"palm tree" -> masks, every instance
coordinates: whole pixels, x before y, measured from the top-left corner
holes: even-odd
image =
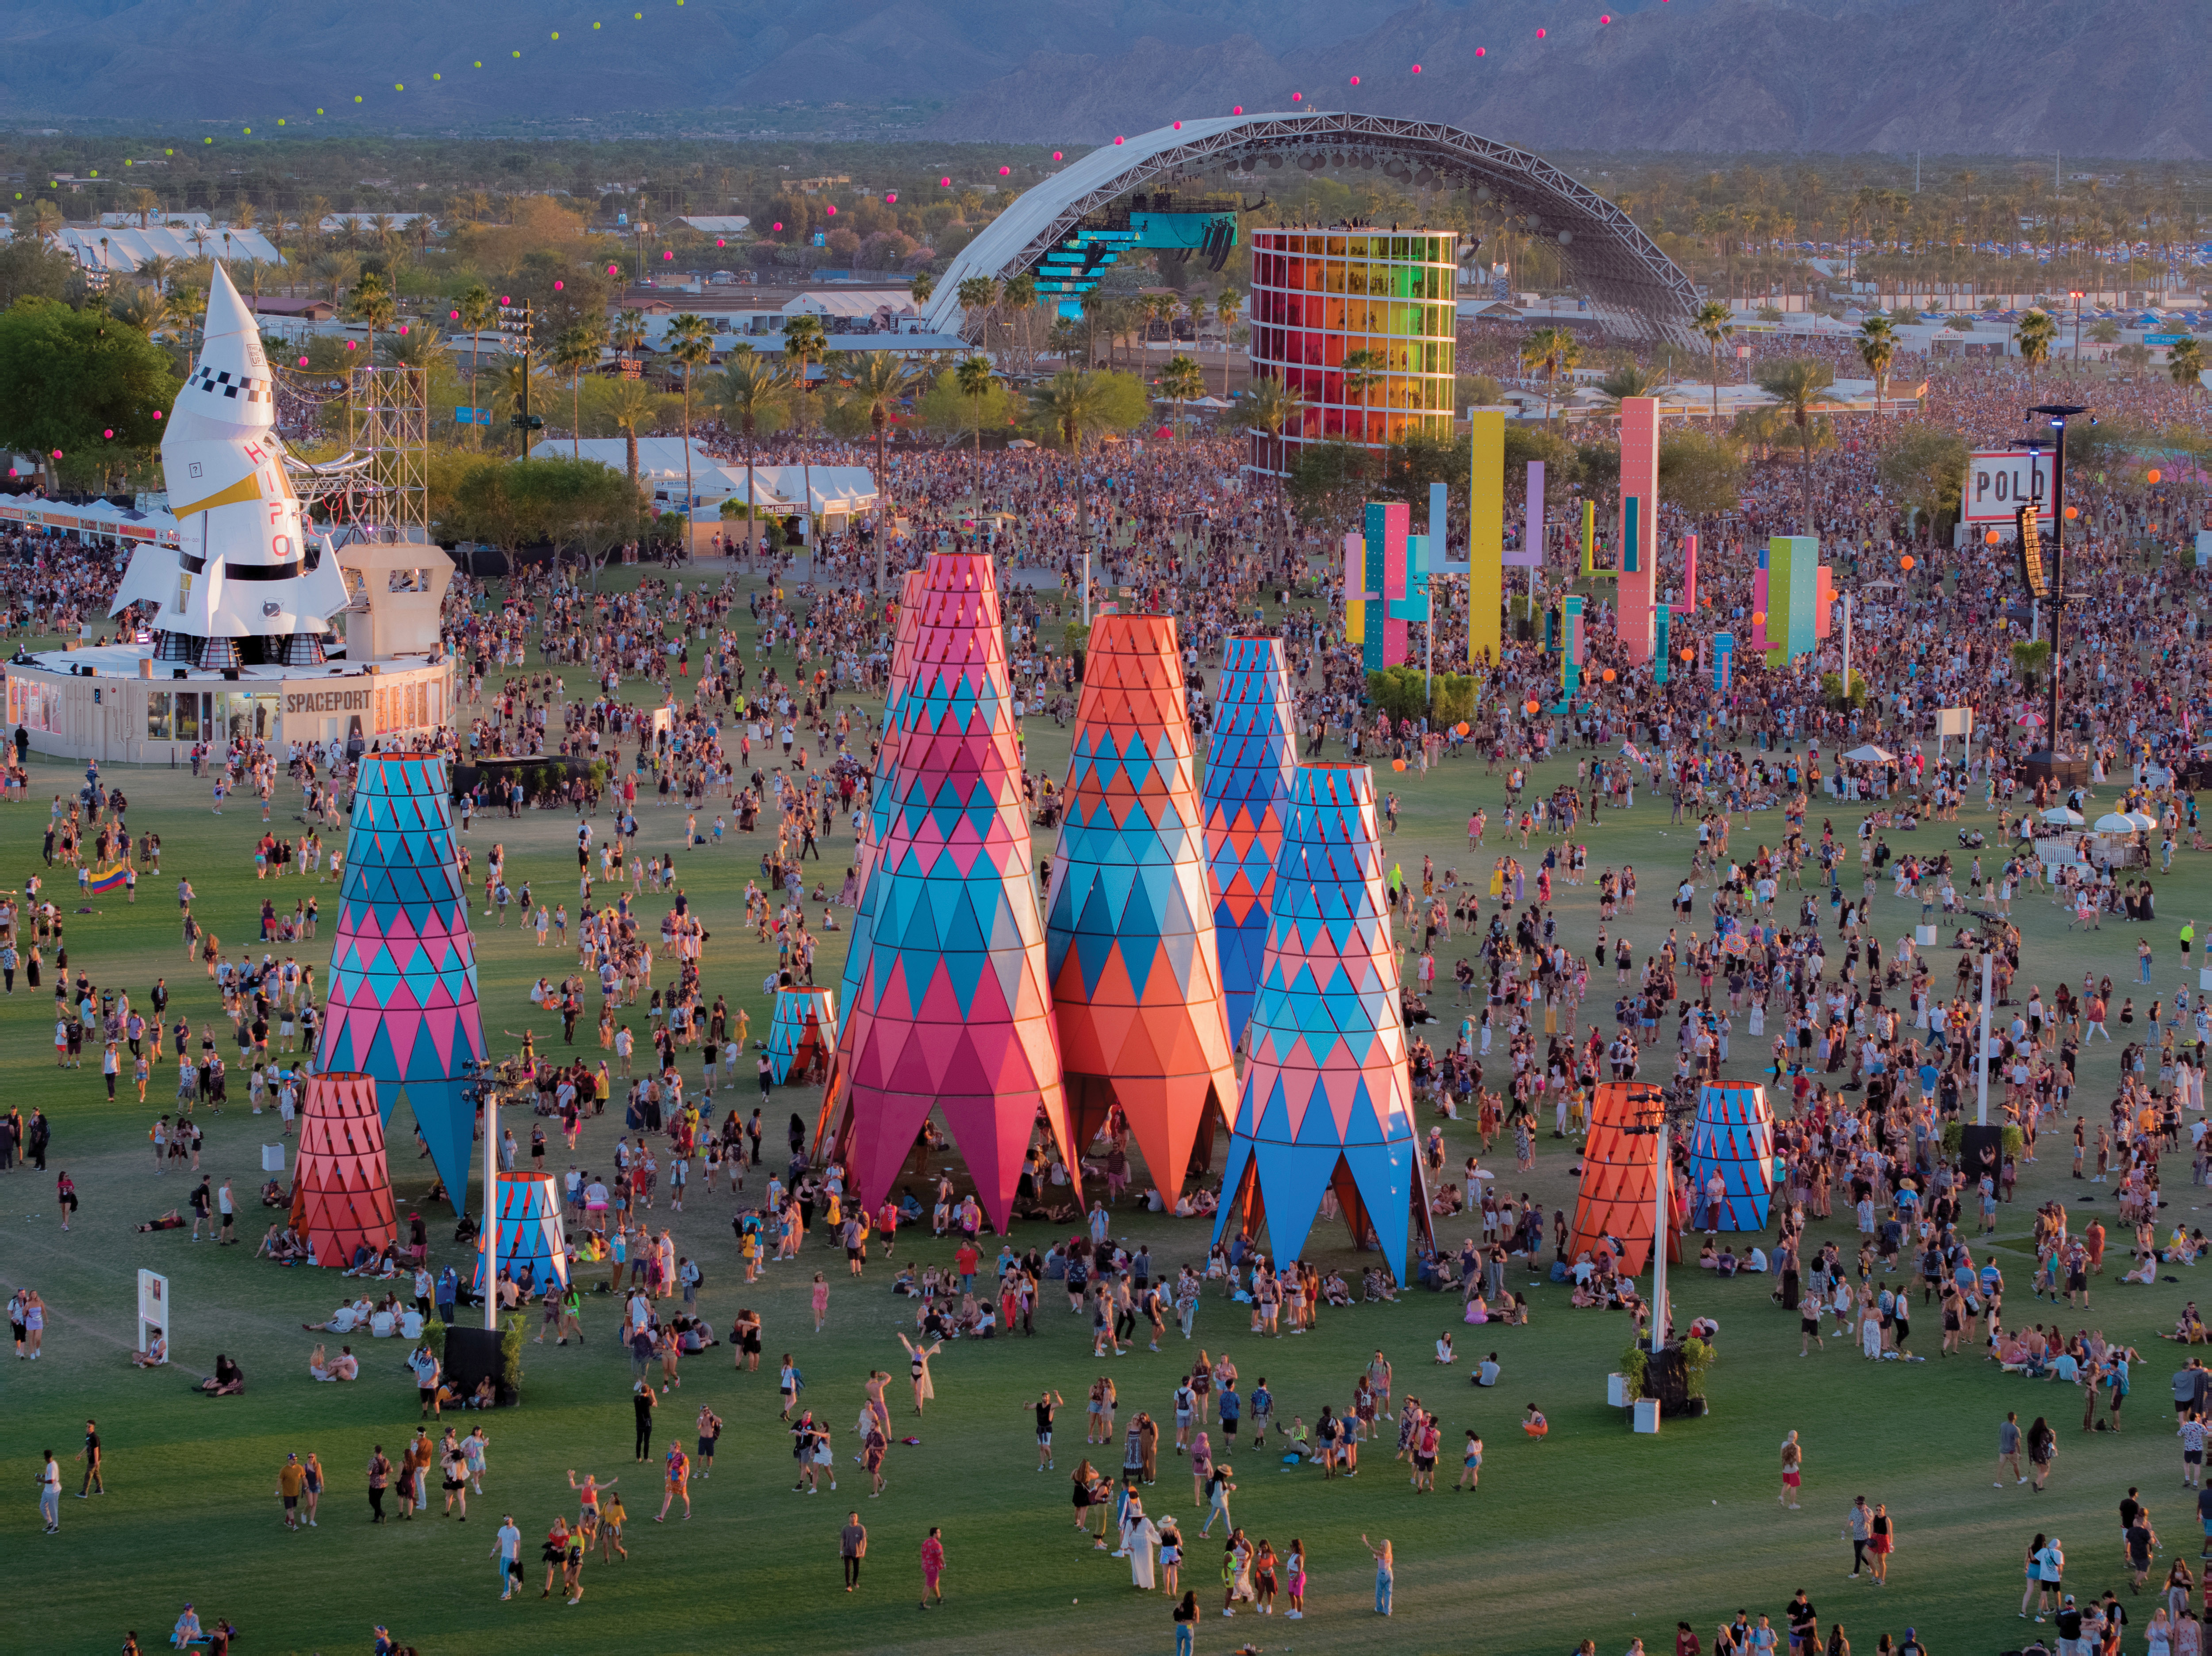
[[[149,335],[162,325],[169,318],[169,305],[157,288],[140,287],[132,288],[127,297],[110,296],[111,314],[142,333]]]
[[[2016,327],[2016,339],[2021,355],[2028,368],[2032,396],[2035,370],[2048,361],[2057,331],[2057,321],[2045,312],[2036,308],[2024,314]]]
[[[50,240],[59,234],[66,221],[58,203],[46,198],[41,198],[30,204],[22,215],[23,223],[40,240]]]
[[[1027,373],[1034,367],[1028,321],[1038,301],[1036,281],[1033,274],[1024,273],[1007,280],[1002,291],[1001,304],[1017,372]]]
[[[709,394],[712,403],[727,424],[737,426],[745,438],[747,483],[746,494],[748,543],[753,539],[752,515],[756,508],[757,494],[754,483],[755,440],[760,422],[782,415],[787,406],[792,387],[787,371],[754,356],[748,347],[731,353],[721,377]]]
[[[819,316],[801,313],[787,318],[783,329],[787,358],[795,361],[794,382],[799,397],[803,492],[802,520],[806,531],[806,544],[810,553],[818,550],[813,520],[811,481],[811,451],[804,438],[810,388],[807,379],[808,362],[827,355],[827,334]]]
[[[932,301],[936,288],[936,279],[933,274],[926,270],[918,272],[913,276],[909,287],[910,295],[917,306],[926,306]]]
[[[1654,395],[1662,383],[1656,373],[1631,361],[1610,369],[1598,382],[1598,387],[1616,410],[1626,398]]]
[[[1216,297],[1213,308],[1214,317],[1222,331],[1222,373],[1221,396],[1225,402],[1229,397],[1228,382],[1229,372],[1230,332],[1242,310],[1242,300],[1232,288],[1224,287]]]
[[[1717,352],[1722,343],[1733,337],[1732,313],[1728,305],[1714,299],[1703,304],[1692,317],[1692,325],[1709,344],[1710,379],[1712,388],[1712,411],[1717,430],[1718,409],[1717,394],[1718,385]]]
[[[585,371],[597,366],[602,348],[601,327],[586,321],[564,331],[554,340],[549,356],[550,366],[556,372],[567,373],[572,381],[572,458],[580,458],[580,379]]]
[[[1088,429],[1102,419],[1106,390],[1095,373],[1063,371],[1029,393],[1032,416],[1048,423],[1066,445],[1073,463],[1079,502],[1080,545],[1087,551],[1091,536],[1087,489],[1081,482],[1081,449]]]
[[[460,331],[469,335],[471,346],[469,373],[470,402],[472,410],[476,408],[477,373],[481,349],[481,333],[496,314],[496,307],[488,287],[477,281],[466,288],[456,301],[453,312]],[[482,427],[472,425],[472,444],[479,440],[477,435]]]
[[[1872,316],[1863,324],[1856,343],[1859,355],[1873,377],[1875,384],[1876,425],[1879,429],[1881,403],[1886,393],[1887,380],[1898,343],[1894,325],[1887,317]]]
[[[1278,457],[1281,435],[1285,426],[1302,425],[1305,405],[1301,391],[1273,377],[1255,378],[1238,401],[1234,418],[1240,428],[1265,433],[1271,444],[1270,458]]]
[[[1186,400],[1205,395],[1202,373],[1195,360],[1188,355],[1178,354],[1172,357],[1164,369],[1158,382],[1162,393],[1170,398],[1174,406],[1177,434],[1182,433],[1181,409]]]
[[[627,307],[617,312],[611,327],[610,339],[612,345],[623,355],[634,357],[643,347],[647,334],[642,311],[635,307]]]
[[[2176,385],[2186,389],[2198,385],[2205,366],[2202,345],[2194,337],[2186,337],[2168,347],[2167,367],[2170,377]]]
[[[447,349],[442,331],[434,325],[418,322],[409,323],[404,332],[386,337],[381,352],[389,365],[404,367],[421,371],[427,370]]]
[[[975,409],[975,447],[978,494],[980,501],[980,440],[982,402],[997,382],[993,365],[988,357],[978,355],[970,356],[960,363],[955,371],[955,385],[960,395],[970,398]]]
[[[690,424],[693,378],[696,368],[712,361],[712,325],[705,318],[694,313],[683,313],[672,318],[667,336],[669,354],[684,369],[684,402],[683,428],[685,465],[685,554],[690,552],[690,514],[694,507]]]
[[[1788,358],[1762,365],[1756,376],[1758,385],[1787,411],[1795,431],[1795,440],[1802,455],[1802,479],[1805,535],[1814,534],[1810,491],[1810,463],[1816,436],[1808,414],[1810,404],[1834,401],[1826,388],[1833,383],[1833,373],[1826,365],[1809,358]]]
[[[1358,399],[1362,410],[1361,442],[1368,441],[1370,436],[1367,393],[1382,379],[1387,361],[1382,353],[1370,349],[1363,349],[1346,355],[1341,364],[1342,385],[1346,394]]]
[[[1518,358],[1525,370],[1543,372],[1547,385],[1546,423],[1549,426],[1553,397],[1552,393],[1558,372],[1572,372],[1581,360],[1581,342],[1571,330],[1555,326],[1534,331],[1522,344]]]
[[[641,434],[652,429],[658,412],[653,394],[641,380],[624,379],[617,382],[607,403],[607,411],[626,440],[627,473],[632,487],[641,492],[638,442]]]
[[[888,352],[872,352],[860,363],[850,381],[853,404],[865,409],[876,440],[878,498],[882,499],[886,489],[885,443],[888,426],[899,403],[906,397],[915,381],[912,372]],[[885,582],[885,534],[878,533],[876,586],[881,591]]]
[[[396,302],[381,274],[373,271],[364,273],[356,284],[347,305],[353,316],[365,324],[368,330],[368,356],[373,361],[375,354],[377,329],[392,325],[397,316]]]
[[[976,328],[977,343],[988,345],[988,312],[999,299],[998,283],[989,276],[976,276],[965,278],[957,285],[957,294],[966,325]]]
[[[130,202],[130,210],[137,211],[140,215],[142,231],[149,227],[151,213],[161,209],[160,197],[152,190],[142,187],[133,191]]]

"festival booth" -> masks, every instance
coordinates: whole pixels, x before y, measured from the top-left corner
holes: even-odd
[[[781,986],[776,990],[767,1042],[771,1076],[775,1085],[786,1085],[796,1077],[803,1081],[818,1063],[826,1073],[834,1059],[836,1044],[836,991],[827,986]]]
[[[494,1241],[498,1271],[521,1283],[525,1299],[556,1281],[565,1288],[568,1281],[561,1185],[556,1174],[527,1170],[500,1172],[496,1186],[496,1227]],[[472,1282],[474,1293],[485,1293],[484,1253],[478,1248]]]
[[[1275,902],[1247,1034],[1249,1054],[1226,1164],[1215,1240],[1234,1224],[1249,1239],[1265,1224],[1276,1259],[1299,1258],[1325,1192],[1334,1191],[1358,1247],[1377,1246],[1402,1285],[1413,1228],[1433,1240],[1413,1118],[1397,961],[1380,864],[1372,773],[1365,764],[1314,763],[1296,767],[1275,878]]]
[[[1761,1232],[1766,1223],[1773,1183],[1774,1125],[1762,1084],[1730,1083],[1701,1086],[1698,1112],[1691,1138],[1689,1208],[1692,1222],[1711,1231]],[[1723,1181],[1723,1192],[1716,1211],[1709,1196],[1710,1181],[1717,1173]]]
[[[389,1181],[384,1134],[374,1080],[358,1072],[312,1075],[306,1085],[289,1222],[319,1266],[348,1267],[362,1247],[378,1253],[397,1239],[396,1211]]]
[[[2140,812],[2112,812],[2100,817],[2091,827],[2089,860],[2100,867],[2116,869],[2149,864],[2152,853],[2151,835],[2158,830],[2157,819]]]
[[[1079,1154],[1118,1108],[1135,1137],[1152,1184],[1171,1209],[1200,1141],[1207,1146],[1236,1101],[1236,1078],[1224,1004],[1188,713],[1175,623],[1170,617],[1112,613],[1099,616],[1090,637],[1064,796],[1065,810],[1045,903],[1047,959],[1073,1135]]]

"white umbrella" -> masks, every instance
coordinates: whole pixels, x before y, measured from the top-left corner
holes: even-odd
[[[2098,819],[2094,825],[2094,831],[2100,834],[2130,834],[2136,831],[2138,824],[2133,818],[2117,813],[2108,813]]]
[[[1844,760],[1855,763],[1888,763],[1894,758],[1892,754],[1869,743],[1841,755]]]
[[[2159,826],[2158,818],[2140,811],[2131,811],[2119,814],[2124,816],[2137,828],[2147,831],[2155,830]]]
[[[2081,814],[2067,807],[2060,806],[2048,809],[2039,813],[2039,820],[2050,825],[2075,827],[2081,826],[2085,820]]]

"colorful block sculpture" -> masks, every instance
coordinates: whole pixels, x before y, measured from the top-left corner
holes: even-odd
[[[301,1117],[301,1135],[292,1192],[290,1222],[320,1266],[349,1267],[358,1247],[380,1251],[396,1239],[396,1211],[391,1190],[376,1083],[361,1074],[317,1074],[307,1080]]]
[[[1407,541],[1410,531],[1409,507],[1403,502],[1368,502],[1357,558],[1352,557],[1352,537],[1347,537],[1346,631],[1348,641],[1362,646],[1364,670],[1371,671],[1405,664],[1408,654],[1408,618],[1395,611],[1413,595]],[[1356,569],[1359,585],[1351,585]]]
[[[933,1107],[940,1111],[975,1183],[979,1202],[1001,1231],[1006,1224],[1038,1115],[1072,1159],[1022,781],[1022,767],[993,561],[986,555],[939,552],[927,559],[885,828],[863,899],[869,925],[856,927],[842,981],[836,1089],[824,1113],[864,1206],[882,1201]]]
[[[1260,972],[1268,926],[1275,869],[1296,759],[1297,725],[1281,641],[1265,638],[1229,639],[1211,738],[1201,782],[1201,804],[1227,1028],[1232,1046],[1242,1040]]]
[[[1468,663],[1497,664],[1502,659],[1503,569],[1506,561],[1503,543],[1504,416],[1502,410],[1477,409],[1470,414],[1471,454],[1468,557]]]
[[[1656,397],[1631,397],[1621,399],[1620,427],[1620,459],[1621,549],[1617,605],[1617,632],[1632,664],[1650,661],[1655,651],[1654,619],[1657,572],[1659,404]]]
[[[1171,1204],[1181,1190],[1194,1143],[1234,1107],[1236,1085],[1214,931],[1214,911],[1176,628],[1166,616],[1102,615],[1090,634],[1064,799],[1066,809],[1045,906],[1047,955],[1072,1129],[1077,1146],[1088,1144],[1115,1103],[1128,1120],[1154,1184]]]
[[[794,1074],[804,1078],[818,1060],[826,1071],[834,1057],[836,1043],[836,991],[827,986],[781,986],[776,990],[767,1042],[771,1077],[776,1085],[786,1085]]]
[[[1733,658],[1736,644],[1732,633],[1719,633],[1713,635],[1711,642],[1711,658],[1714,690],[1724,694],[1731,688],[1733,679]]]
[[[1819,538],[1807,536],[1771,536],[1762,559],[1765,579],[1764,595],[1754,591],[1754,604],[1764,604],[1766,661],[1769,667],[1779,667],[1814,651],[1819,639],[1823,568],[1819,564]]]
[[[1608,1236],[1619,1244],[1622,1269],[1631,1275],[1640,1273],[1649,1255],[1654,1228],[1653,1215],[1659,1134],[1646,1129],[1656,1126],[1665,1096],[1659,1088],[1643,1082],[1604,1082],[1596,1086],[1569,1247],[1571,1258],[1597,1250]]]
[[[361,761],[337,916],[328,998],[316,1057],[317,1071],[367,1074],[374,1078],[385,1122],[404,1092],[447,1191],[459,1206],[468,1180],[476,1116],[463,1066],[485,1057],[467,903],[456,862],[445,757],[429,753],[367,754]]]
[[[522,1170],[500,1172],[496,1182],[496,1222],[494,1236],[497,1271],[510,1275],[524,1286],[526,1296],[533,1289],[541,1294],[553,1281],[567,1287],[568,1277],[560,1180],[554,1174]],[[485,1292],[483,1252],[479,1247],[473,1279],[475,1292]]]
[[[1216,1240],[1235,1222],[1255,1234],[1264,1218],[1274,1256],[1287,1260],[1301,1255],[1324,1190],[1334,1187],[1358,1243],[1372,1234],[1400,1282],[1405,1282],[1410,1219],[1417,1213],[1425,1235],[1430,1223],[1417,1148],[1396,957],[1380,864],[1372,773],[1365,765],[1303,764],[1295,771],[1260,989],[1250,1016],[1248,1056],[1226,1167]]]
[[[1752,1083],[1703,1085],[1691,1139],[1689,1208],[1692,1224],[1709,1230],[1758,1232],[1766,1225],[1773,1182],[1774,1137],[1772,1118],[1762,1086]],[[1716,1217],[1711,1198],[1710,1180],[1717,1174],[1724,1189]]]

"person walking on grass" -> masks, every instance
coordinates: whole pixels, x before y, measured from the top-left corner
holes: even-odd
[[[1868,1568],[1868,1550],[1872,1533],[1872,1513],[1863,1495],[1856,1498],[1846,1516],[1845,1538],[1850,1541],[1853,1550],[1853,1568],[1848,1579],[1859,1579],[1862,1570]]]
[[[101,1445],[95,1420],[88,1418],[85,1423],[84,1442],[76,1459],[85,1463],[86,1471],[77,1498],[87,1498],[92,1493],[105,1494]]]
[[[840,1548],[846,1592],[855,1592],[860,1580],[861,1562],[866,1551],[867,1532],[860,1522],[857,1510],[848,1512],[848,1522],[840,1532]]]
[[[305,1487],[305,1471],[295,1452],[289,1453],[279,1472],[276,1493],[282,1500],[283,1527],[289,1532],[296,1532],[301,1527],[299,1514],[300,1501]]]
[[[920,1554],[923,1586],[920,1608],[925,1611],[942,1607],[944,1600],[940,1580],[945,1565],[945,1552],[941,1538],[941,1526],[932,1526],[921,1545]]]
[[[62,1484],[62,1475],[52,1449],[43,1451],[43,1462],[37,1478],[40,1513],[47,1536],[59,1532],[59,1503]]]
[[[679,1441],[672,1441],[665,1459],[665,1486],[662,1507],[654,1521],[664,1521],[672,1504],[680,1497],[684,1506],[684,1517],[687,1521],[691,1514],[689,1485],[690,1459],[683,1450]]]
[[[1868,1549],[1875,1582],[1877,1586],[1886,1586],[1890,1557],[1895,1548],[1895,1527],[1884,1503],[1876,1503],[1873,1509]]]
[[[1992,1487],[2003,1488],[2002,1475],[2008,1468],[2014,1474],[2015,1486],[2027,1482],[2021,1465],[2022,1435],[2015,1411],[2008,1411],[1999,1430],[1998,1477]]]
[[[1803,1455],[1798,1433],[1793,1429],[1787,1435],[1781,1447],[1781,1469],[1782,1489],[1778,1497],[1779,1502],[1792,1511],[1799,1509]]]
[[[829,1297],[829,1288],[824,1273],[817,1271],[814,1276],[811,1294],[811,1305],[815,1325],[815,1331],[818,1334],[822,1331],[825,1323]]]
[[[1053,1449],[1054,1422],[1057,1410],[1065,1402],[1060,1393],[1048,1388],[1042,1392],[1034,1407],[1036,1439],[1039,1459],[1036,1470],[1040,1471],[1054,1469]]]
[[[492,1555],[497,1559],[502,1602],[510,1599],[522,1578],[522,1568],[520,1558],[521,1533],[512,1513],[503,1515],[501,1526],[496,1532]]]

